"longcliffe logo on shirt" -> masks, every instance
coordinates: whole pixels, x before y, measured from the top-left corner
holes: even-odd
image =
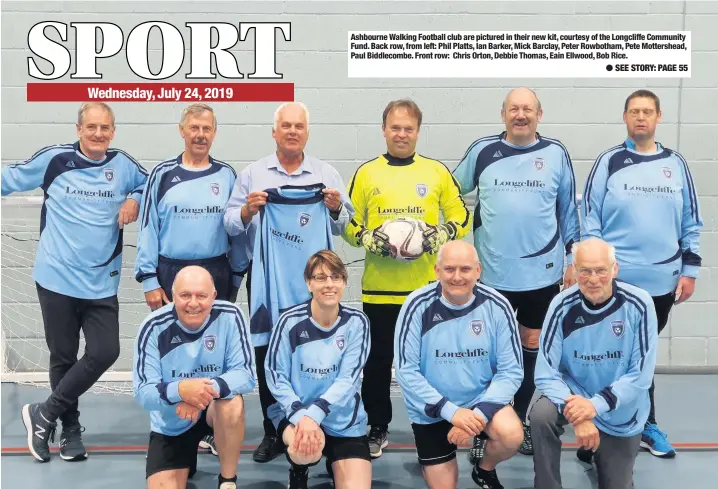
[[[66,186],[66,195],[71,195],[81,197],[86,197],[107,198],[111,199],[115,197],[114,191],[108,190],[94,190],[92,191],[73,188]]]
[[[338,372],[339,367],[335,364],[327,368],[320,368],[314,367],[300,363],[300,377],[307,379],[320,380],[324,379],[330,375],[330,374]]]
[[[663,186],[659,185],[655,186],[649,186],[629,185],[624,183],[624,190],[631,192],[636,192],[665,194],[673,194],[677,192],[673,187],[667,185]]]
[[[417,206],[398,207],[392,208],[382,208],[381,206],[377,206],[377,211],[379,215],[399,215],[403,214],[420,215],[424,215],[425,211],[423,207]]]
[[[619,350],[611,351],[607,351],[601,354],[584,354],[577,352],[579,351],[574,350],[574,358],[580,360],[585,361],[600,362],[604,360],[614,359],[623,359],[623,351]]]
[[[193,208],[174,206],[174,214],[209,214],[224,213],[224,206],[208,206],[197,208]]]
[[[475,348],[473,349],[468,349],[461,351],[446,351],[438,349],[435,349],[435,358],[468,358],[483,357],[488,355],[488,351],[482,348]]]
[[[273,237],[280,239],[291,244],[302,244],[303,240],[300,235],[290,233],[286,231],[280,231],[270,227],[270,231]]]
[[[501,180],[495,179],[495,187],[500,187],[523,188],[545,188],[547,185],[540,180],[532,180],[528,179],[524,181],[515,181]]]
[[[178,371],[172,368],[171,376],[174,378],[193,378],[199,374],[212,373],[220,372],[221,370],[219,366],[215,364],[205,364],[198,367],[188,372]]]

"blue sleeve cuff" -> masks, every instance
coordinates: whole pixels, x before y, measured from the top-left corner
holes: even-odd
[[[139,204],[141,203],[142,195],[142,193],[140,192],[133,192],[129,195],[128,199],[130,199],[134,200]]]
[[[441,409],[440,414],[441,418],[445,420],[450,423],[452,419],[459,407],[448,400]]]
[[[683,265],[681,275],[687,277],[697,279],[699,275],[700,267],[696,265]]]
[[[308,414],[306,409],[300,409],[291,416],[288,420],[291,424],[296,426],[300,419]]]
[[[158,280],[156,276],[155,277],[151,277],[144,280],[142,282],[143,291],[144,293],[152,291],[157,289],[161,287]]]
[[[473,412],[483,418],[485,423],[488,424],[490,420],[487,417],[478,407],[473,409]]]
[[[175,404],[183,400],[182,399],[179,394],[178,389],[179,385],[179,381],[175,381],[168,384],[167,389],[167,397],[170,403]]]
[[[320,426],[326,416],[326,414],[317,404],[313,404],[306,410],[305,415],[310,417],[312,419]]]
[[[610,407],[605,399],[599,394],[595,394],[590,400],[596,410],[598,416],[602,415],[606,413],[610,410]]]

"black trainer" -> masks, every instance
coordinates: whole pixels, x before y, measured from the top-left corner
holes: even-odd
[[[283,442],[276,436],[265,435],[260,444],[253,453],[253,461],[260,463],[265,463],[274,459],[285,452],[286,447],[285,447]]]
[[[199,447],[205,449],[210,449],[212,454],[215,456],[219,456],[217,451],[214,436],[211,434],[209,434],[204,436],[202,440],[199,443]]]
[[[49,448],[49,441],[54,442],[54,435],[57,427],[57,423],[48,421],[42,413],[40,407],[40,403],[24,405],[22,409],[22,419],[27,432],[27,437],[28,447],[33,457],[42,462],[46,462],[50,461],[51,456]]]
[[[468,455],[468,459],[471,465],[478,467],[484,455],[485,451],[486,443],[488,438],[483,431],[480,435],[474,437],[473,442],[473,447],[469,450]]]
[[[518,450],[518,452],[524,455],[533,455],[533,448],[530,427],[524,421],[523,426],[524,438]]]
[[[88,454],[82,440],[81,434],[86,429],[78,424],[69,427],[63,426],[59,444],[61,458],[66,461],[81,461],[87,459]]]
[[[576,454],[578,459],[582,462],[588,464],[592,464],[594,452],[592,450],[582,447],[578,447]]]
[[[388,447],[388,431],[387,427],[381,426],[371,426],[368,436],[368,442],[371,458],[377,458],[381,456],[384,448]]]
[[[475,466],[472,472],[472,478],[477,485],[482,489],[504,489],[504,487],[500,482],[498,478],[495,470],[488,471]]]
[[[289,480],[288,489],[308,489],[308,468],[305,467],[300,469],[290,468],[289,473]]]

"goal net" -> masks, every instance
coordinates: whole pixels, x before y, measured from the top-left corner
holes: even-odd
[[[2,212],[0,254],[1,307],[2,381],[29,384],[39,386],[49,386],[48,368],[49,354],[44,337],[44,328],[36,290],[32,275],[35,253],[38,245],[40,216],[42,196],[2,198]],[[121,351],[120,356],[111,369],[105,373],[91,391],[95,393],[132,394],[132,363],[134,340],[140,324],[150,311],[144,300],[142,287],[134,278],[134,266],[137,239],[136,224],[125,227],[122,275],[118,295],[120,306],[119,318]],[[334,239],[337,253],[349,266],[350,280],[344,295],[344,302],[355,306],[360,305],[361,297],[360,279],[362,271],[363,250],[351,247],[341,239]],[[236,301],[248,316],[246,288],[244,282]],[[81,335],[79,355],[84,354],[84,340]]]

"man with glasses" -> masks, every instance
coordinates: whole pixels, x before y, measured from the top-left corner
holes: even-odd
[[[656,127],[661,120],[660,100],[652,91],[638,90],[630,95],[625,102],[623,118],[629,135],[624,142],[600,154],[592,168],[585,186],[582,225],[582,236],[602,238],[614,246],[620,267],[619,279],[646,290],[652,297],[657,316],[657,334],[665,328],[672,305],[684,302],[693,294],[701,262],[699,254],[699,240],[702,223],[696,190],[685,158],[676,151],[666,148],[655,140]],[[655,415],[653,382],[650,387],[650,411],[640,444],[658,458],[673,458],[676,453],[665,433],[658,428]],[[579,451],[581,460],[590,461],[590,453]]]
[[[657,342],[656,312],[649,293],[639,288],[616,280],[619,270],[614,248],[603,240],[592,238],[573,245],[576,284],[552,299],[542,330],[535,376],[536,387],[544,395],[534,405],[530,415],[535,477],[534,487],[538,489],[560,489],[561,436],[567,423],[572,423],[577,441],[582,448],[595,452],[599,489],[629,489],[633,487],[632,472],[644,425],[649,416],[650,404],[648,391],[655,369]]]

